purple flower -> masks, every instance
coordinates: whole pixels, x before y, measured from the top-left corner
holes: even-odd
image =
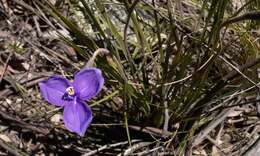
[[[69,131],[74,132],[80,135],[80,136],[84,136],[86,130],[92,120],[92,112],[90,108],[86,105],[84,101],[88,100],[97,95],[102,88],[104,83],[104,79],[102,75],[101,70],[96,68],[84,68],[74,75],[74,81],[72,82],[60,76],[52,76],[48,78],[48,80],[39,83],[40,89],[41,92],[46,101],[56,106],[60,106],[64,107],[63,118],[65,126]]]

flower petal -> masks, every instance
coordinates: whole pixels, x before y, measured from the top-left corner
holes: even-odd
[[[92,112],[90,108],[82,101],[76,98],[75,99],[74,101],[67,105],[65,105],[63,114],[64,114],[63,118],[65,126],[69,131],[74,132],[80,135],[80,136],[84,136],[86,130],[92,120]]]
[[[103,78],[101,70],[97,68],[85,68],[76,73],[74,80],[73,85],[78,96],[81,100],[87,100],[97,95],[98,92],[102,89],[104,82],[104,78]]]
[[[68,80],[60,76],[52,76],[48,78],[48,80],[43,81],[39,83],[40,89],[42,95],[45,99],[45,100],[54,105],[59,106],[64,106],[66,103],[66,101],[62,100],[62,98],[66,91],[66,87],[67,88],[72,85],[71,84]]]

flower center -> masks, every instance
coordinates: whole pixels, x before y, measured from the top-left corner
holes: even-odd
[[[67,88],[65,93],[62,97],[63,100],[68,101],[72,101],[73,100],[75,96],[75,92],[73,87],[71,86]]]
[[[75,93],[74,88],[70,86],[70,87],[67,88],[66,91],[69,96],[73,96]]]

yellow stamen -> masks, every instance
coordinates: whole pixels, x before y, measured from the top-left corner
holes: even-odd
[[[72,95],[71,96],[75,94],[74,88],[72,87],[68,87],[66,90],[66,93],[67,91],[68,95]]]

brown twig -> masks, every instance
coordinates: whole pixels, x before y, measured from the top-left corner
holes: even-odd
[[[8,114],[1,110],[0,111],[0,119],[6,121],[11,125],[18,126],[18,127],[28,129],[38,133],[40,133],[44,135],[47,135],[49,132],[50,131],[44,128],[37,127],[31,124],[27,123],[16,117],[14,117]]]
[[[120,156],[121,155],[126,156],[133,155],[135,151],[139,150],[140,149],[150,145],[152,143],[150,142],[141,142],[136,144],[135,144],[127,149],[121,154],[117,155]]]
[[[29,156],[29,155],[23,152],[22,152],[13,146],[12,147],[6,143],[1,139],[0,140],[0,147],[6,150],[6,152],[7,150],[9,154],[16,156]]]
[[[195,137],[192,143],[192,147],[194,147],[200,144],[212,130],[216,128],[219,124],[225,120],[232,110],[234,108],[229,108],[224,110],[214,119],[216,120],[211,121],[199,134]]]
[[[240,150],[242,151],[241,154],[245,156],[258,156],[260,152],[260,138],[258,134],[257,134],[259,131],[259,126],[255,127],[255,128],[251,134],[254,134],[250,136],[253,136],[249,139],[250,141]]]
[[[227,25],[235,23],[246,20],[259,20],[260,18],[260,12],[258,9],[257,11],[253,11],[243,14],[244,15],[234,17],[229,19],[225,21],[221,24],[221,28],[227,26]]]
[[[166,137],[170,136],[171,134],[172,136],[172,133],[168,131],[164,131],[163,129],[159,129],[154,127],[147,127],[141,128],[143,127],[133,125],[129,125],[129,128],[135,130],[150,134],[160,137],[163,135]]]
[[[9,53],[9,54],[5,63],[4,66],[3,70],[0,77],[0,83],[1,83],[4,75],[7,69],[9,60],[10,60],[12,53]]]
[[[96,155],[98,152],[108,149],[115,147],[124,145],[128,144],[128,141],[123,141],[125,142],[120,142],[112,144],[101,146],[101,147],[97,149],[84,154],[81,156],[89,156]],[[141,140],[133,140],[130,142],[134,143],[139,141]]]
[[[20,82],[17,83],[20,83],[22,85],[24,85],[26,87],[31,87],[43,80],[48,76],[52,75],[54,73],[52,72],[48,72],[46,73],[41,73],[36,75],[32,78],[29,80],[27,80],[27,79]],[[0,99],[3,98],[8,95],[13,93],[14,92],[11,88],[11,86],[1,91],[0,92]],[[8,81],[10,80],[5,79]],[[10,82],[11,84],[13,83],[11,82]]]

